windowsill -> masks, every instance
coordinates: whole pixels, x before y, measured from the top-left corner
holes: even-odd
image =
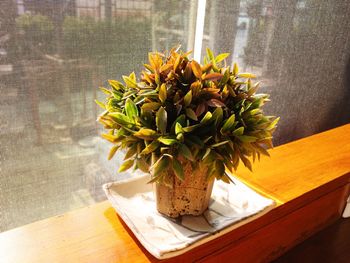
[[[261,162],[255,164],[254,174],[242,168],[238,170],[239,178],[251,187],[275,200],[278,205],[268,213],[254,221],[240,227],[221,237],[194,249],[174,259],[178,260],[200,260],[213,261],[234,256],[237,260],[241,256],[264,259],[272,259],[277,257],[285,251],[339,218],[350,190],[350,124],[278,147],[270,151],[272,158],[262,158]],[[158,260],[149,254],[135,238],[114,211],[106,200],[98,204],[11,230],[0,234],[0,258],[6,262],[120,262],[154,262]]]

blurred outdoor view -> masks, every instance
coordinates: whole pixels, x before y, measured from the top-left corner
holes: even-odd
[[[133,71],[139,73],[149,51],[165,51],[178,44],[185,50],[192,50],[195,41],[197,1],[145,0],[1,0],[0,5],[0,232],[104,200],[101,184],[126,178],[128,174],[117,174],[117,168],[123,157],[119,154],[111,161],[106,161],[110,144],[99,138],[101,127],[95,121],[100,111],[93,100],[103,98],[97,87],[105,85],[107,79],[118,79]],[[349,59],[350,5],[346,0],[334,1],[299,0],[218,0],[207,1],[203,42],[203,53],[208,46],[216,52],[229,52],[234,55],[227,62],[237,61],[243,70],[256,72],[263,84],[262,92],[271,93],[273,102],[265,110],[282,117],[280,132],[276,134],[275,144],[287,142],[345,122],[350,118],[347,112],[336,110],[336,106],[349,101],[349,92],[345,92],[344,71]]]

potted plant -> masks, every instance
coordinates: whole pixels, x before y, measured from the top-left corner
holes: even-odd
[[[222,66],[229,54],[226,53],[214,56],[211,50],[207,48],[207,55],[204,59],[204,66],[188,58],[190,52],[186,53],[173,49],[166,55],[155,52],[149,54],[149,64],[145,64],[145,69],[142,73],[141,80],[137,81],[135,73],[123,77],[125,85],[116,80],[109,80],[109,88],[101,88],[107,96],[105,103],[96,101],[105,111],[99,116],[99,120],[109,132],[101,136],[114,144],[107,158],[111,159],[117,150],[126,149],[125,162],[118,168],[121,172],[133,167],[151,175],[150,183],[155,183],[155,189],[158,212],[173,217],[186,214],[199,215],[207,209],[213,185],[214,179],[221,180],[230,183],[231,179],[229,173],[235,171],[240,161],[251,171],[252,167],[250,158],[253,162],[262,155],[269,155],[266,149],[272,146],[271,137],[279,118],[265,116],[261,108],[268,99],[267,94],[255,94],[260,84],[251,82],[255,75],[248,73],[239,73],[238,66]]]

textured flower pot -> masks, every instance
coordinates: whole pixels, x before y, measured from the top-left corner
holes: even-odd
[[[155,190],[157,209],[159,212],[170,217],[175,218],[181,215],[200,215],[208,208],[209,202],[213,187],[214,179],[207,181],[207,167],[202,166],[200,165],[197,169],[193,171],[190,162],[182,162],[185,177],[184,181],[179,180],[173,173],[170,177],[172,188],[163,184],[155,184]],[[172,170],[167,172],[172,173]]]

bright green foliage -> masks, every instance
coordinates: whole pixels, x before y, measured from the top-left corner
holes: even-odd
[[[196,61],[188,59],[188,54],[172,49],[167,56],[156,52],[149,54],[149,64],[145,64],[145,69],[142,73],[141,81],[137,81],[135,73],[123,77],[125,85],[115,80],[109,80],[109,89],[101,88],[107,97],[105,102],[97,102],[105,111],[100,115],[99,120],[109,132],[102,136],[114,144],[108,158],[112,158],[115,152],[120,149],[127,149],[125,161],[119,170],[123,171],[132,167],[147,172],[152,172],[153,176],[152,182],[164,182],[167,169],[173,169],[175,175],[182,181],[184,177],[183,165],[180,160],[190,161],[194,169],[201,162],[208,167],[208,179],[214,177],[229,183],[231,180],[225,170],[235,171],[240,161],[251,171],[252,167],[251,162],[261,155],[269,155],[265,148],[272,147],[272,136],[279,118],[264,115],[261,108],[268,99],[268,94],[256,94],[259,83],[253,84],[251,80],[256,75],[249,73],[240,73],[236,63],[231,67],[220,67],[228,53],[222,54],[215,57],[212,51],[208,49],[204,65],[199,65]]]

